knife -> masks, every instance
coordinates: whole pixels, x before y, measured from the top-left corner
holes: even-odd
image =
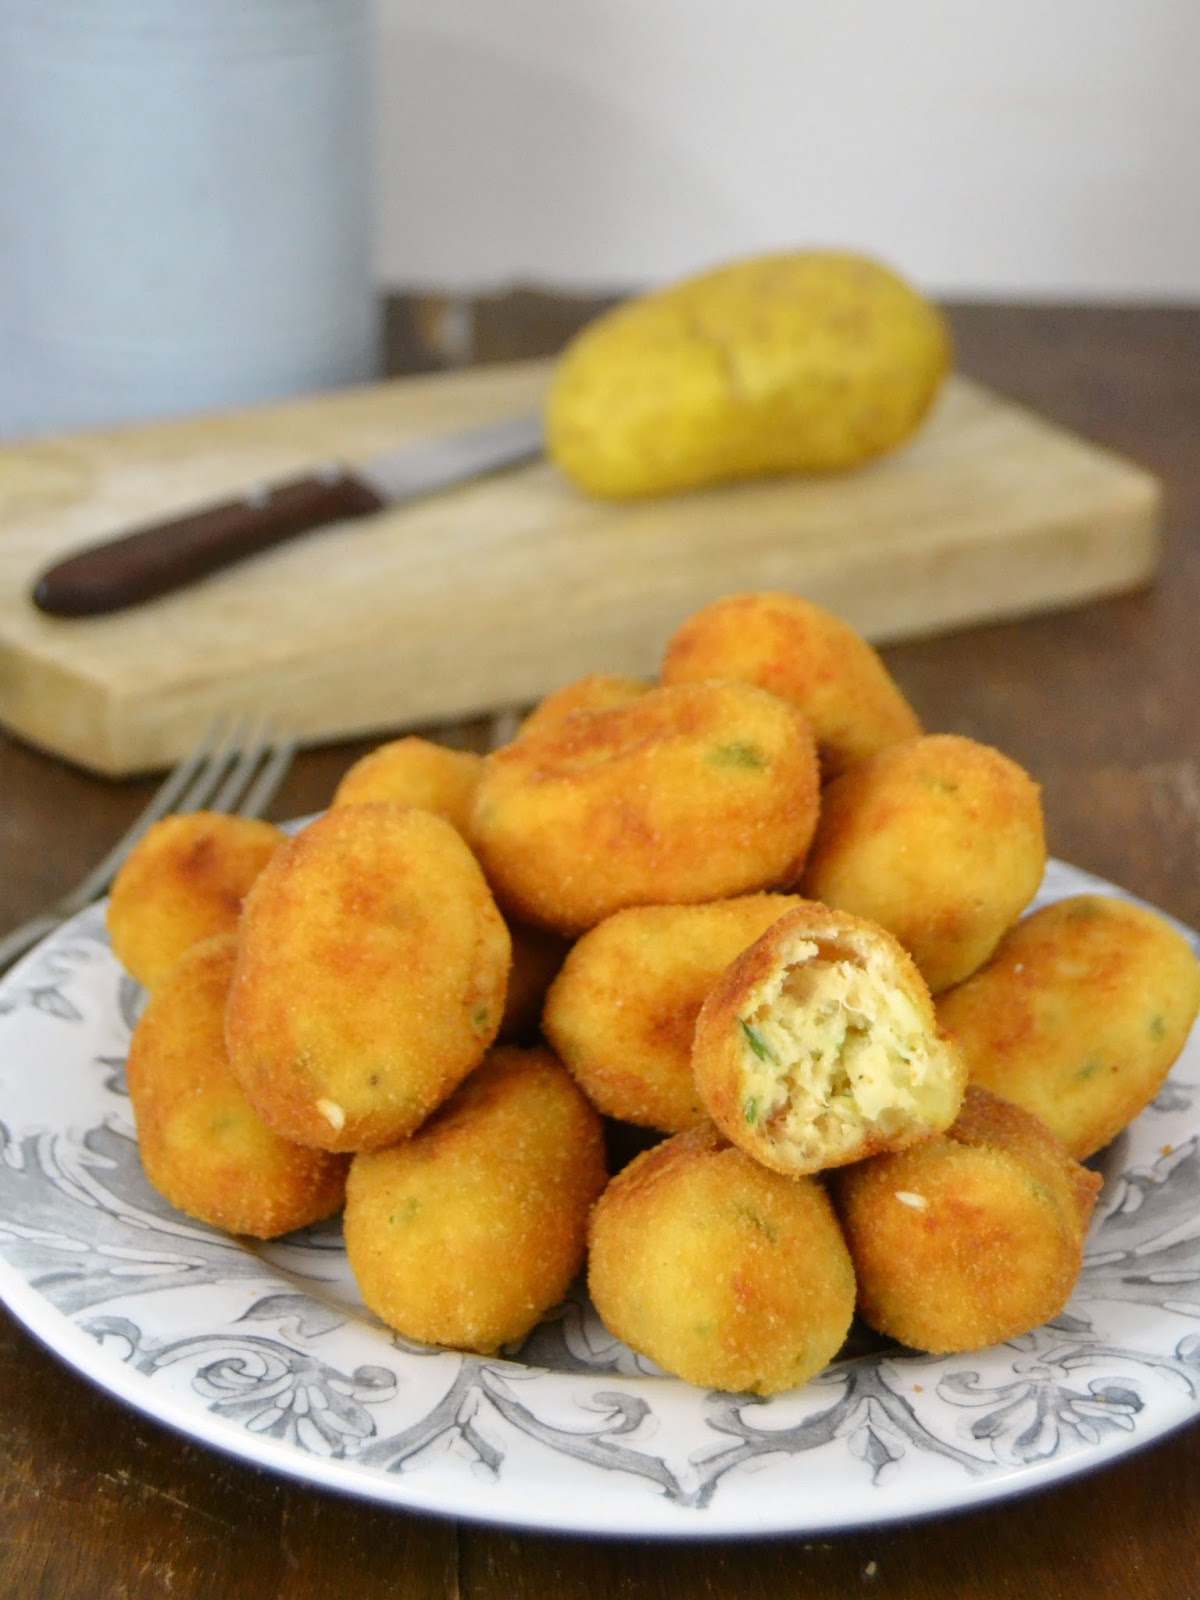
[[[536,458],[542,454],[542,421],[532,413],[481,427],[444,434],[355,465],[335,463],[317,467],[311,474],[279,483],[254,485],[239,498],[199,508],[179,518],[144,527],[85,548],[52,565],[37,578],[31,597],[41,611],[58,616],[83,617],[120,611],[169,592],[302,533],[345,519],[362,517],[422,498]]]

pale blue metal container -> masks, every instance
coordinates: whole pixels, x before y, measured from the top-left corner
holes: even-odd
[[[378,370],[379,322],[371,269],[371,0],[0,0],[0,436],[11,437],[217,408],[365,381]]]

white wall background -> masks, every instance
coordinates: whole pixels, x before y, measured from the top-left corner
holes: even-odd
[[[709,0],[380,0],[378,274],[386,286],[491,289],[517,280],[554,288],[621,288],[673,277],[739,253],[817,243],[846,245],[881,255],[933,293],[968,296],[1157,300],[1200,299],[1200,5],[1187,0]]]

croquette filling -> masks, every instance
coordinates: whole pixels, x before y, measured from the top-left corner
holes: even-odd
[[[739,1020],[743,1041],[743,1116],[773,1143],[802,1155],[820,1152],[831,1161],[858,1148],[869,1133],[888,1139],[916,1124],[944,1125],[952,1115],[953,1073],[947,1072],[943,1046],[873,950],[858,951],[801,939],[773,979],[756,992],[754,1005]]]

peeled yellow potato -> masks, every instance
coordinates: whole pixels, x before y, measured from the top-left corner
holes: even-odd
[[[674,492],[758,475],[848,469],[901,444],[920,425],[952,361],[949,333],[938,310],[887,268],[850,252],[812,251],[738,261],[626,303],[591,323],[566,347],[547,398],[546,435],[549,456],[580,488],[597,495],[619,498]]]

